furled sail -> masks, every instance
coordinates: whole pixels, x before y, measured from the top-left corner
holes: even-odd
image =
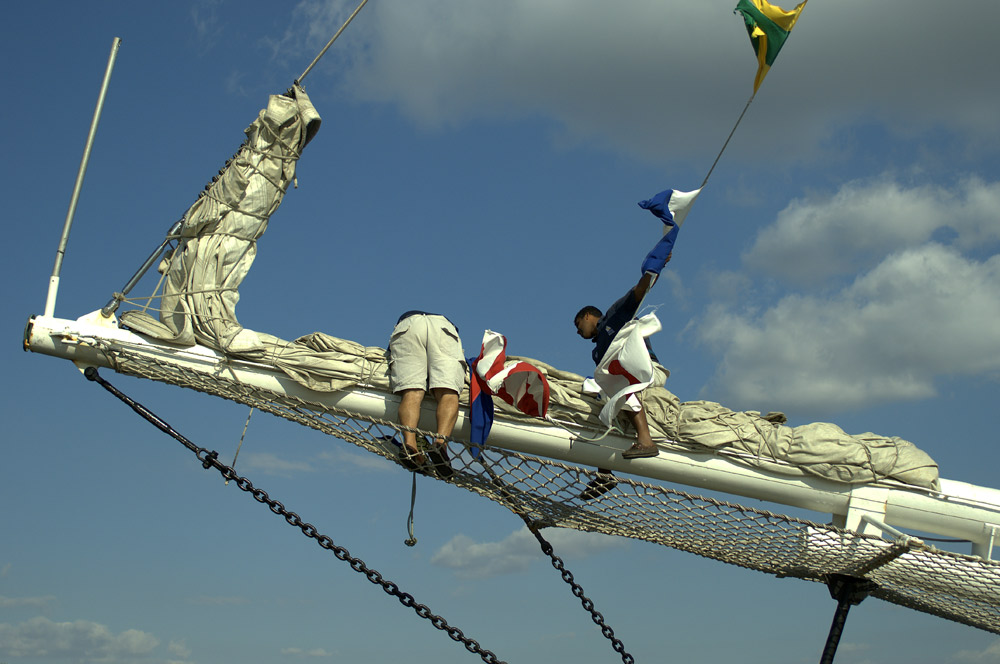
[[[241,327],[235,315],[239,287],[254,261],[256,245],[294,176],[297,157],[319,129],[320,117],[302,88],[295,85],[287,94],[270,96],[268,105],[246,131],[247,140],[229,164],[184,215],[181,231],[183,241],[160,265],[166,278],[159,321],[137,310],[121,314],[123,326],[163,341],[189,346],[199,344],[239,358],[270,364],[307,388],[320,392],[336,392],[362,384],[388,391],[386,351],[317,332],[291,342]],[[785,426],[783,417],[768,417],[752,412],[734,412],[710,401],[683,402],[662,386],[649,386],[641,394],[654,440],[667,447],[706,452],[727,450],[743,463],[792,476],[811,475],[849,484],[871,482],[886,478],[933,489],[938,483],[938,469],[931,458],[908,441],[869,434],[851,436],[833,424],[820,423],[794,427]],[[583,377],[524,357],[546,375],[551,391],[550,416],[590,429],[596,436],[606,429],[599,416],[603,403],[583,391]],[[510,417],[525,417],[513,408],[498,404]],[[629,426],[623,417],[616,423],[625,430]],[[468,384],[463,399],[468,403]]]
[[[165,341],[188,346],[196,343],[226,352],[243,353],[262,350],[264,346],[259,336],[239,325],[235,311],[239,296],[238,289],[256,257],[256,243],[266,230],[270,216],[275,212],[295,174],[296,163],[304,148],[319,130],[321,119],[304,90],[296,85],[284,94],[270,96],[268,105],[245,131],[246,139],[238,152],[183,216],[180,232],[181,244],[161,262],[160,270],[165,276],[159,322],[144,314],[128,313],[122,317],[130,327]]]

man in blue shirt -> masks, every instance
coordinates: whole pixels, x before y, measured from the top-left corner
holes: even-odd
[[[604,314],[594,306],[583,307],[576,315],[574,321],[578,334],[585,339],[591,339],[595,344],[592,354],[595,365],[599,365],[617,333],[623,326],[634,318],[642,301],[654,282],[656,275],[646,271],[636,285],[629,290],[624,296],[611,305]],[[625,412],[636,430],[637,442],[622,453],[623,458],[627,459],[653,457],[657,456],[658,450],[651,438],[645,413],[640,404],[638,412],[627,408]],[[655,362],[657,357],[650,351],[651,358]]]
[[[585,306],[575,315],[574,322],[577,332],[582,338],[592,340],[595,344],[592,354],[595,366],[599,366],[619,330],[634,318],[643,300],[658,276],[658,271],[644,271],[638,283],[603,313],[596,306]],[[636,430],[637,442],[621,453],[624,459],[656,457],[659,451],[650,435],[646,414],[640,402],[636,411],[627,406],[624,411]],[[598,468],[599,475],[589,482],[586,488],[579,496],[585,500],[591,500],[613,489],[618,482],[613,473],[608,469]],[[646,339],[646,346],[653,361],[658,361]],[[668,254],[660,267],[670,260],[672,254]]]

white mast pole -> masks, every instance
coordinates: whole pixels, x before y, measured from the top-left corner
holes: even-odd
[[[45,316],[52,316],[54,312],[55,302],[58,289],[62,263],[65,252],[74,215],[97,129],[111,75],[122,39],[115,37],[112,46],[94,114],[75,183],[56,257],[52,275],[50,279],[45,308]]]

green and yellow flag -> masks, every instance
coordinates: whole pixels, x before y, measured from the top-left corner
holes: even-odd
[[[808,0],[804,0],[791,11],[786,11],[780,7],[769,4],[766,0],[739,0],[734,12],[742,13],[753,47],[757,55],[759,65],[754,84],[754,94],[769,70]]]

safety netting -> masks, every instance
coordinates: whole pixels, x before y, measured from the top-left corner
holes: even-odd
[[[490,446],[476,455],[476,448],[465,441],[449,438],[454,473],[446,481],[502,505],[539,527],[561,527],[643,540],[734,565],[779,576],[826,583],[831,575],[844,575],[874,582],[871,596],[1000,635],[1000,562],[938,549],[912,537],[888,540],[757,508],[690,493],[669,487],[619,476],[617,486],[589,501],[580,496],[599,471]],[[399,424],[238,381],[222,366],[209,372],[189,368],[122,342],[95,341],[116,372],[162,382],[228,399],[315,429],[397,463]]]
[[[294,85],[285,95],[274,95],[247,130],[243,146],[182,217],[177,235],[167,237],[177,244],[160,263],[162,291],[148,298],[141,309],[121,314],[123,326],[176,350],[201,345],[224,354],[214,370],[200,371],[170,360],[169,353],[149,353],[125,343],[93,340],[117,372],[209,393],[308,426],[397,463],[397,423],[329,406],[322,395],[343,390],[368,389],[388,395],[383,351],[317,333],[290,343],[241,326],[235,315],[239,286],[254,260],[257,244],[295,175],[296,160],[318,130],[320,119],[302,88]],[[599,474],[593,469],[490,447],[477,456],[468,441],[450,440],[455,472],[446,481],[504,506],[539,527],[563,527],[643,540],[766,573],[826,583],[831,574],[860,578],[878,584],[871,594],[886,600],[1000,634],[1000,563],[940,550],[908,537],[892,541],[621,476],[613,488],[589,501],[580,495]],[[737,413],[710,402],[681,402],[662,387],[649,387],[642,396],[653,436],[661,445],[694,445],[714,453],[735,450],[738,461],[774,473],[821,477],[850,484],[891,479],[917,486],[936,487],[937,464],[908,441],[869,434],[849,436],[833,425],[822,423],[791,428],[780,414]],[[553,409],[575,425],[597,427],[599,406],[580,392],[580,377],[532,360],[545,374],[552,391]],[[226,368],[229,361],[258,363],[292,378],[315,400],[240,382]],[[518,422],[518,415],[498,404],[497,419]],[[158,319],[145,312],[153,300],[159,300]]]

